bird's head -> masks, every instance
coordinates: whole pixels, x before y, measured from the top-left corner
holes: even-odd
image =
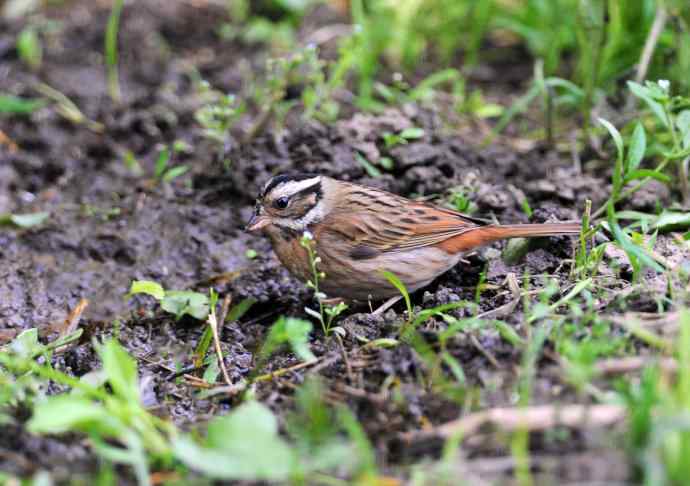
[[[258,196],[253,214],[246,226],[246,231],[253,232],[272,226],[282,229],[300,233],[306,231],[310,224],[316,223],[323,219],[325,210],[325,204],[323,200],[324,180],[322,176],[314,174],[305,174],[287,175],[283,174],[272,177],[264,186]]]

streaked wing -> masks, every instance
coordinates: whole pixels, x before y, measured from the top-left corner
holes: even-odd
[[[483,223],[453,211],[423,203],[413,201],[381,191],[366,190],[347,193],[342,204],[329,214],[322,224],[319,238],[334,244],[345,240],[351,249],[350,256],[356,259],[372,258],[384,252],[410,250],[439,243],[479,226]]]

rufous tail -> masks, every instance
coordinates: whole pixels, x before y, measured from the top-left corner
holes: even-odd
[[[519,237],[541,237],[574,234],[579,234],[582,228],[580,223],[546,223],[542,224],[488,225],[470,229],[470,230],[447,240],[440,245],[446,251],[453,254],[459,252],[465,252],[488,244],[500,240]]]

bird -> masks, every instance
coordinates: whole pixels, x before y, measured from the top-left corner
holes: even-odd
[[[306,232],[318,257],[319,290],[331,298],[368,302],[400,297],[400,292],[383,272],[387,271],[396,275],[410,293],[427,286],[435,279],[453,267],[469,252],[496,241],[516,237],[538,237],[580,234],[581,222],[498,225],[426,202],[412,200],[380,189],[339,180],[319,174],[300,173],[277,175],[270,178],[259,192],[253,213],[245,228],[249,232],[262,232],[267,235],[280,262],[298,279],[308,283],[313,277],[310,255],[303,243],[303,236]]]

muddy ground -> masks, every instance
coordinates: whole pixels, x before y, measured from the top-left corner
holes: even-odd
[[[303,306],[312,304],[311,294],[279,265],[267,240],[242,232],[258,189],[273,173],[297,171],[319,172],[413,196],[442,196],[449,188],[462,184],[472,187],[477,214],[508,222],[578,219],[587,198],[596,209],[607,196],[609,175],[592,153],[582,153],[579,165],[566,148],[560,151],[537,142],[516,148],[507,135],[485,149],[476,146],[486,129],[467,121],[451,127],[441,111],[412,105],[390,109],[382,114],[353,114],[329,126],[289,118],[283,131],[267,130],[248,144],[229,143],[223,156],[231,165],[222,165],[214,147],[203,137],[193,115],[200,102],[192,79],[196,71],[213,86],[232,93],[242,90],[244,71],[261,68],[268,53],[262,46],[223,41],[215,33],[226,11],[204,4],[147,1],[125,7],[122,23],[120,73],[124,100],[117,106],[108,98],[102,59],[103,34],[109,10],[83,1],[45,12],[47,18],[58,20],[59,29],[46,37],[43,66],[31,74],[17,58],[13,42],[22,22],[0,22],[0,91],[35,98],[37,82],[45,82],[71,99],[87,118],[103,124],[102,132],[64,119],[52,103],[29,116],[0,117],[0,129],[10,140],[0,144],[0,213],[51,212],[48,221],[34,229],[0,228],[0,343],[8,342],[21,330],[37,326],[45,340],[52,339],[68,314],[83,297],[91,301],[79,325],[86,331],[79,344],[56,358],[55,366],[79,377],[99,365],[90,340],[111,335],[117,327],[121,342],[138,361],[146,404],[185,428],[232,408],[232,400],[194,398],[198,390],[172,377],[176,369],[188,367],[204,325],[191,319],[177,320],[159,311],[150,298],[125,299],[132,279],[156,280],[166,288],[206,291],[211,281],[221,296],[231,294],[235,303],[249,296],[259,301],[240,321],[224,325],[221,338],[231,379],[236,382],[249,374],[258,345],[279,314],[304,317]],[[439,443],[410,447],[398,441],[400,433],[457,418],[461,405],[418,384],[419,358],[407,345],[391,350],[362,349],[355,335],[370,339],[394,336],[405,315],[402,302],[382,317],[371,316],[366,309],[349,309],[340,324],[349,331],[344,340],[347,362],[335,342],[316,329],[310,345],[325,365],[315,371],[323,377],[332,400],[346,403],[358,416],[374,444],[384,471],[399,476],[405,465],[440,456]],[[463,299],[472,300],[483,270],[489,286],[480,299],[481,312],[496,309],[512,300],[505,276],[529,274],[533,289],[543,286],[549,274],[567,289],[573,243],[567,237],[536,241],[524,259],[510,266],[499,257],[500,244],[480,252],[412,297],[415,305],[427,307]],[[606,430],[534,435],[531,446],[543,473],[573,481],[625,481],[629,468]],[[514,404],[513,389],[521,353],[501,339],[493,328],[453,338],[448,349],[462,364],[469,382],[483,391],[469,400],[471,408]],[[17,411],[18,422],[0,435],[0,469],[22,475],[48,468],[57,478],[95,470],[98,463],[80,436],[37,438],[22,428],[25,412]],[[511,474],[512,466],[497,459],[510,454],[504,442],[489,434],[465,447],[468,466],[493,478]],[[293,390],[310,372],[297,371],[258,386],[257,397],[282,417],[291,406]],[[191,171],[167,185],[153,183],[150,177],[160,146],[182,140],[192,149],[174,154],[173,164],[187,164]],[[567,401],[575,393],[554,376],[555,364],[544,357],[539,367],[533,402]],[[396,163],[392,174],[370,178],[355,158],[355,153],[390,155]],[[414,126],[425,129],[424,139],[386,151],[377,134]],[[524,59],[524,79],[481,85],[504,101],[518,95],[529,75],[531,59]],[[668,195],[659,187],[628,202],[631,209],[647,209]],[[378,390],[390,375],[406,400],[390,400]],[[270,359],[268,372],[299,362],[287,351]],[[133,174],[122,162],[128,150],[143,165],[144,176]],[[313,30],[338,15],[323,11],[304,24]],[[430,340],[445,324],[431,320],[421,329]],[[638,311],[656,307],[654,296],[640,294]],[[629,282],[615,278],[609,288],[614,297]],[[502,318],[519,329],[522,309]],[[529,219],[521,209],[524,196],[535,212]],[[246,258],[247,249],[257,250],[257,258]],[[616,310],[604,300],[601,312]]]

